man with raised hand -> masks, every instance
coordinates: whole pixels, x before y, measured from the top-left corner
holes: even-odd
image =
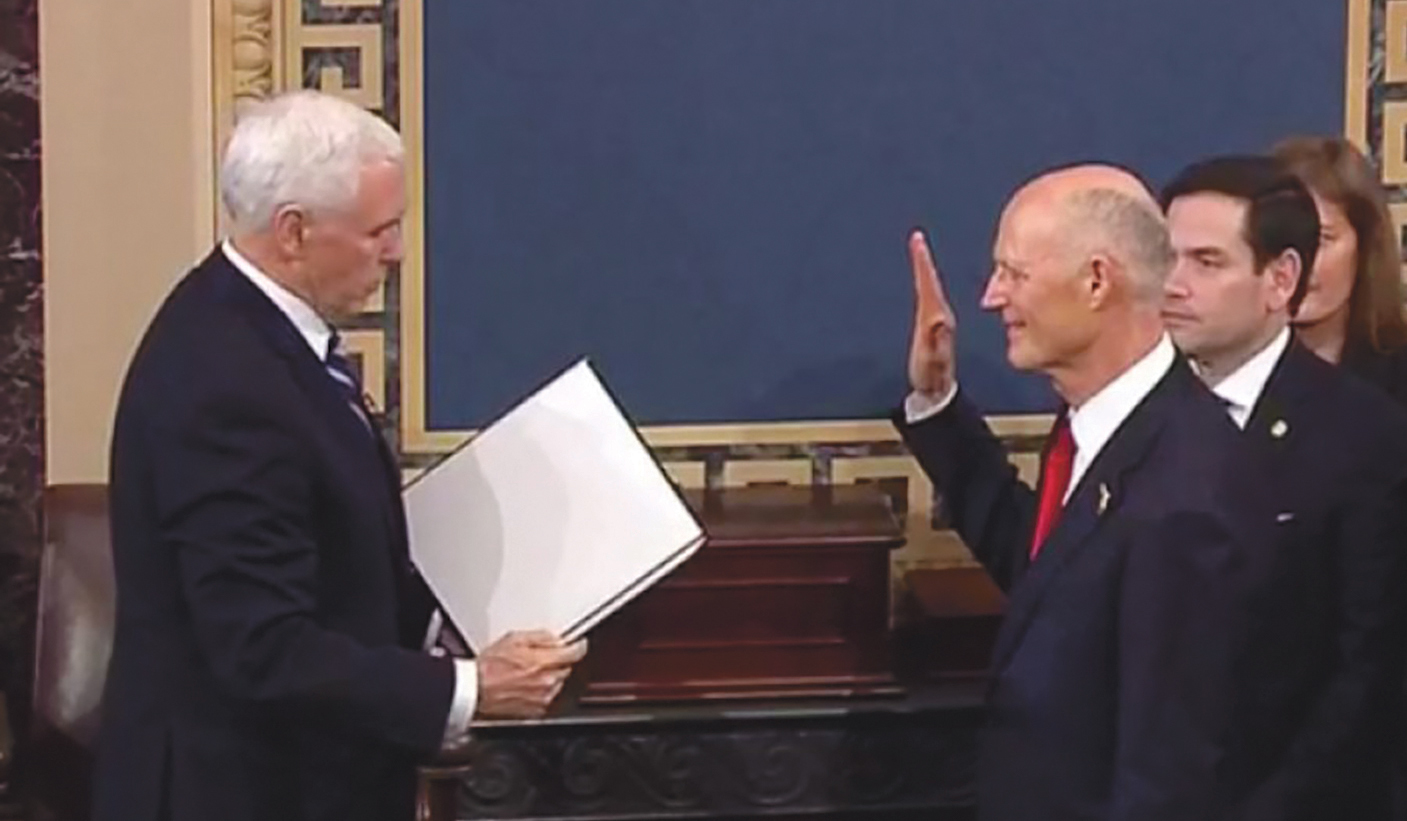
[[[1014,195],[1001,216],[982,307],[999,315],[1006,330],[1008,359],[1013,368],[1047,374],[1063,403],[1043,455],[1041,481],[1035,490],[1019,480],[1004,448],[958,386],[955,373],[956,321],[922,234],[910,238],[917,306],[909,364],[912,392],[894,418],[905,441],[941,494],[953,526],[1010,598],[993,655],[989,721],[981,746],[978,777],[979,817],[996,821],[1047,819],[1212,819],[1225,817],[1244,784],[1242,748],[1235,742],[1235,658],[1241,647],[1235,628],[1257,579],[1267,511],[1245,476],[1244,443],[1213,397],[1176,353],[1160,319],[1163,285],[1174,258],[1158,206],[1141,182],[1118,168],[1088,164],[1036,177]]]

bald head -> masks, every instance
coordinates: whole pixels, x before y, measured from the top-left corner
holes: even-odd
[[[1013,196],[1002,216],[993,250],[993,269],[982,298],[983,308],[999,314],[1007,333],[1007,359],[1018,369],[1047,373],[1065,400],[1076,407],[1150,350],[1161,336],[1162,283],[1173,261],[1167,230],[1151,192],[1131,173],[1110,166],[1086,165],[1059,169],[1030,181]]]
[[[1015,193],[1002,216],[1003,224],[1017,220],[1044,232],[1068,254],[1084,257],[1102,253],[1126,274],[1132,297],[1152,304],[1161,301],[1163,284],[1174,260],[1164,220],[1156,200],[1142,181],[1124,169],[1098,163],[1057,169],[1031,180]]]
[[[1058,203],[1072,195],[1092,191],[1105,191],[1122,195],[1137,203],[1141,203],[1154,214],[1161,213],[1156,200],[1140,179],[1125,170],[1114,166],[1099,164],[1087,164],[1058,169],[1038,176],[1024,185],[1012,199],[1012,207],[1028,199],[1033,202]]]

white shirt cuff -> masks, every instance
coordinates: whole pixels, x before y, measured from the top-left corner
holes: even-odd
[[[959,389],[955,380],[947,391],[941,396],[914,391],[907,396],[904,402],[905,421],[910,425],[917,424],[934,416],[948,407],[952,403]]]
[[[441,611],[437,608],[432,612],[425,636],[423,641],[422,648],[427,652],[431,651],[436,647],[443,624],[443,616]]]
[[[473,660],[454,658],[455,683],[452,701],[443,742],[443,746],[447,748],[463,743],[469,734],[469,727],[477,705],[478,691],[478,677],[477,666]]]

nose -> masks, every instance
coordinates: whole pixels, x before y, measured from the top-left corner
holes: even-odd
[[[1176,265],[1169,274],[1164,284],[1164,295],[1166,301],[1179,301],[1187,299],[1191,294],[1186,282],[1186,278],[1183,274],[1182,265]]]
[[[402,227],[398,225],[387,232],[381,250],[380,258],[383,263],[389,264],[398,263],[404,258],[404,245]]]
[[[982,309],[989,311],[1000,311],[1008,304],[1007,295],[998,275],[994,270],[988,277],[980,303]]]

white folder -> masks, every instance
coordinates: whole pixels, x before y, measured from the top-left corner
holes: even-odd
[[[573,641],[679,565],[701,547],[705,534],[692,512],[586,360],[582,359],[410,484],[404,492],[412,556],[451,620],[476,653],[510,630],[545,629]]]

